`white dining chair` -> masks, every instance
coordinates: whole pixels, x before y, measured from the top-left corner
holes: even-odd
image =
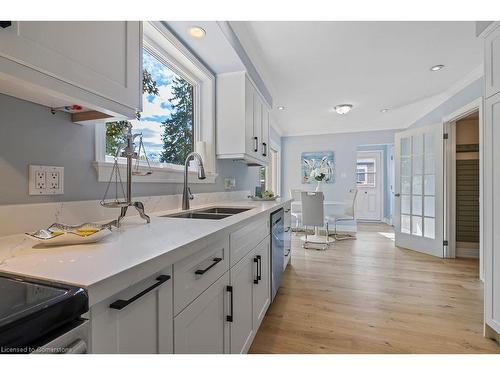
[[[295,205],[292,201],[291,208],[291,214],[294,218],[294,224],[292,227],[293,230],[296,230],[302,227],[302,207],[300,203],[301,201],[301,194],[303,190],[299,189],[290,189],[290,198],[292,198],[294,202],[298,202]]]
[[[324,212],[324,196],[322,192],[301,192],[302,212],[302,223],[305,228],[305,235],[301,237],[303,244],[303,248],[308,249],[310,244],[320,244],[322,250],[326,250],[333,241],[329,236],[329,232],[328,223],[325,219]],[[308,227],[310,226],[314,227],[315,231],[314,235],[308,235]],[[324,236],[320,235],[318,229],[325,227],[326,225],[326,231]]]
[[[355,208],[357,193],[358,193],[357,189],[351,189],[347,194],[345,205],[344,212],[341,214],[328,215],[326,218],[327,222],[333,221],[334,225],[334,239],[339,240],[356,239],[356,233],[352,234],[347,233],[345,234],[339,234],[337,228],[337,224],[340,222],[344,222],[351,221],[355,222]]]

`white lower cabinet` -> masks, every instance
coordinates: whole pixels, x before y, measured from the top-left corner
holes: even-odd
[[[187,353],[206,354],[210,353],[221,354],[229,352],[229,323],[226,316],[227,307],[226,306],[228,292],[226,288],[229,284],[229,273],[226,273],[189,305],[178,315],[174,318],[174,331],[175,335],[174,344],[174,353]]]
[[[91,349],[92,353],[173,353],[173,320],[171,266],[158,273],[92,307],[90,313],[92,344]]]
[[[230,243],[230,237],[219,237],[209,242],[205,248],[187,257],[158,273],[91,307],[90,316],[92,331],[92,353],[183,353],[200,354],[247,353],[271,302],[270,279],[270,241],[268,221],[261,219],[246,226],[254,232],[253,240],[245,233],[238,231]],[[231,267],[233,254],[240,259]]]
[[[253,252],[254,256],[254,261],[257,266],[256,270],[257,274],[256,283],[254,283],[253,294],[253,316],[254,330],[256,331],[260,325],[270,304],[270,237],[266,237],[257,247]]]
[[[254,262],[254,251],[251,251],[238,263],[234,267],[230,269],[230,284],[232,288],[232,304],[232,310],[230,314],[232,317],[230,332],[231,339],[230,352],[234,354],[243,353],[247,352],[251,344],[254,332],[253,313],[253,297],[254,281],[257,277],[257,263]]]

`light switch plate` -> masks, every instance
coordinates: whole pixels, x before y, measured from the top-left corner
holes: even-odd
[[[64,194],[64,167],[29,165],[29,195],[59,195]]]

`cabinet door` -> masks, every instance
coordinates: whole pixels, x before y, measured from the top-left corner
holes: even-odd
[[[253,285],[255,274],[255,267],[253,259],[254,252],[252,251],[230,270],[230,283],[232,287],[232,306],[233,306],[231,327],[230,332],[231,353],[235,354],[246,353],[250,347],[253,336]]]
[[[257,136],[254,132],[254,89],[252,85],[247,77],[245,77],[245,146],[246,150],[245,150],[248,155],[255,155],[258,150],[258,141]]]
[[[253,111],[254,115],[253,128],[254,137],[256,137],[257,145],[257,149],[252,155],[261,161],[262,157],[262,107],[263,107],[261,99],[257,92],[253,88],[254,94],[254,102]]]
[[[484,63],[485,75],[485,87],[486,97],[489,97],[499,92],[500,92],[500,22],[496,29],[486,36],[485,41]]]
[[[227,272],[217,281],[181,312],[174,320],[175,333],[174,344],[174,353],[180,353],[201,354],[212,353],[221,354],[229,352],[229,324],[226,320],[227,310],[226,306],[227,294],[226,288],[229,283],[229,276]]]
[[[257,330],[270,304],[270,238],[268,236],[259,244],[253,252],[254,268],[255,278],[253,294],[253,300],[254,330]]]
[[[261,132],[262,142],[261,157],[264,162],[269,163],[270,157],[270,150],[269,127],[270,129],[269,120],[269,111],[266,105],[262,103],[262,128]]]
[[[485,122],[484,141],[484,198],[485,202],[493,202],[485,205],[484,219],[484,249],[485,275],[484,279],[485,287],[485,319],[487,324],[498,333],[500,333],[500,293],[497,292],[500,290],[500,231],[494,227],[494,223],[500,222],[500,199],[498,199],[498,187],[495,191],[494,188],[500,186],[500,149],[497,145],[500,140],[500,92],[485,101],[484,114]]]
[[[134,21],[110,21],[104,22],[92,21],[72,22],[35,21],[12,22],[10,27],[0,30],[0,56],[16,62],[49,76],[134,109],[142,110],[142,23]]]
[[[113,303],[119,300],[129,300],[161,281],[156,279],[161,275],[155,275],[92,307],[90,312],[92,332],[92,353],[119,353],[123,354],[146,353],[173,353],[173,319],[172,296],[172,279],[167,280],[121,309],[111,307]],[[171,266],[161,272],[162,276],[171,276]]]

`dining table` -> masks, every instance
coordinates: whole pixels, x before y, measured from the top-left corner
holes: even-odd
[[[346,202],[342,201],[325,200],[323,203],[324,207],[324,217],[339,215],[343,214],[345,208]],[[314,236],[308,236],[308,240],[309,242],[325,244],[332,242],[335,240],[329,237],[326,241],[326,236],[320,234],[320,227],[314,227]],[[302,212],[302,201],[293,201],[291,204],[291,208],[292,216],[294,212]]]

